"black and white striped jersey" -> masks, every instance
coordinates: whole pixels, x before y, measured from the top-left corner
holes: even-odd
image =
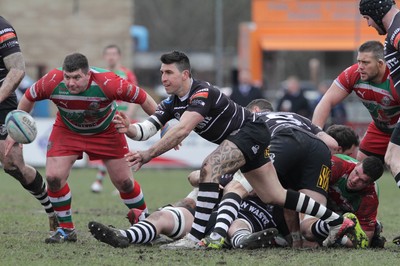
[[[253,116],[251,112],[231,100],[217,88],[207,82],[194,79],[189,94],[181,98],[173,95],[163,101],[159,104],[155,114],[153,115],[163,126],[170,120],[175,119],[179,120],[182,115],[185,111],[193,111],[202,115],[205,119],[195,127],[194,131],[203,138],[213,143],[220,144],[228,135],[242,127],[246,119],[251,119]]]
[[[309,134],[313,136],[319,132],[322,131],[319,127],[315,125],[307,118],[295,113],[285,112],[265,112],[261,113],[256,114],[261,117],[269,127],[271,134],[271,138],[278,132],[283,129],[291,128],[302,131]]]

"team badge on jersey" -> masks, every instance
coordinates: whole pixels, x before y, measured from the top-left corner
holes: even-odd
[[[329,184],[329,180],[331,175],[331,170],[328,166],[324,165],[322,165],[320,174],[318,180],[317,187],[319,187],[326,191],[328,191]]]
[[[382,101],[382,104],[386,106],[390,105],[391,101],[389,97],[388,96],[384,96],[381,101]]]
[[[271,154],[270,153],[270,149],[268,146],[264,151],[264,158],[270,158]]]

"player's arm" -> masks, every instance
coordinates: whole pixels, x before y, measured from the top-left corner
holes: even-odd
[[[320,139],[327,145],[331,152],[331,154],[335,154],[338,153],[339,147],[339,145],[337,141],[331,136],[325,132],[324,131],[321,131],[315,135]]]
[[[2,84],[0,88],[0,103],[10,96],[10,94],[16,90],[19,84],[23,78],[25,74],[25,62],[23,56],[21,52],[17,52],[11,54],[7,56],[3,59],[6,69],[9,71]]]
[[[179,123],[175,125],[169,130],[166,133],[162,138],[151,147],[148,150],[142,151],[131,152],[126,155],[126,160],[130,163],[127,165],[131,166],[138,165],[137,170],[144,164],[148,162],[152,159],[170,150],[175,147],[183,141],[189,134],[204,118],[201,114],[193,111],[185,111],[181,117]]]
[[[334,82],[325,94],[317,105],[314,111],[312,119],[312,123],[322,128],[323,128],[328,118],[333,107],[344,100],[349,94],[349,93],[342,89]]]
[[[157,104],[153,98],[146,92],[146,97],[145,101],[141,104],[142,109],[149,115],[151,115],[155,113],[157,106]]]
[[[26,111],[24,112],[30,113],[32,111],[35,102],[31,101],[27,98],[25,94],[24,94],[20,100],[20,101],[18,105],[18,109],[21,110]]]
[[[182,116],[178,124],[173,126],[170,130],[168,130],[162,138],[149,149],[149,155],[151,159],[156,157],[164,153],[180,144],[190,133],[200,122],[204,120],[204,117],[200,114],[196,112],[190,111],[185,111]]]

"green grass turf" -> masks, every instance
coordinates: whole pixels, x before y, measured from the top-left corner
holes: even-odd
[[[115,249],[94,239],[87,230],[87,223],[93,220],[123,228],[129,227],[125,217],[127,210],[117,195],[113,194],[114,189],[108,178],[105,183],[105,190],[100,194],[94,194],[90,192],[90,185],[96,173],[96,169],[73,169],[69,181],[73,196],[72,206],[73,210],[73,217],[78,233],[78,242],[55,245],[44,244],[44,240],[48,233],[47,218],[37,201],[22,189],[18,182],[1,171],[0,202],[0,265],[53,265],[57,264],[68,265],[397,265],[400,260],[400,248],[391,243],[394,236],[400,235],[399,219],[400,209],[400,192],[389,174],[385,174],[380,181],[380,199],[379,218],[384,224],[384,235],[388,240],[385,250],[371,250],[323,249],[315,250],[269,249],[249,251],[237,250],[206,251],[202,250],[180,251],[169,251],[161,250],[155,246],[132,246],[126,249]],[[186,180],[187,170],[158,170],[142,169],[134,175],[142,186],[149,209],[153,211],[158,207],[185,196],[190,188]]]

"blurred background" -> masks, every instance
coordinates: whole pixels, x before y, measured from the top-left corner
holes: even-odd
[[[208,80],[243,105],[254,97],[265,97],[277,105],[279,99],[287,92],[288,80],[295,78],[310,104],[310,113],[321,93],[319,87],[331,83],[341,71],[356,62],[356,50],[363,41],[374,39],[381,40],[374,30],[368,27],[359,14],[357,2],[350,0],[328,0],[324,1],[310,0],[110,0],[1,0],[0,5],[1,15],[10,21],[16,29],[27,64],[27,78],[21,85],[22,91],[46,72],[61,65],[66,54],[79,51],[87,56],[91,65],[108,68],[101,54],[105,46],[115,44],[120,47],[122,54],[122,64],[136,73],[139,84],[158,100],[166,96],[160,82],[159,67],[160,54],[173,50],[181,50],[188,54],[191,61],[195,78]],[[360,128],[360,133],[371,118],[356,100],[353,104],[345,104],[347,115],[345,123],[353,123]],[[34,116],[52,116],[55,112],[48,103],[37,104]],[[345,101],[353,101],[351,96]]]

